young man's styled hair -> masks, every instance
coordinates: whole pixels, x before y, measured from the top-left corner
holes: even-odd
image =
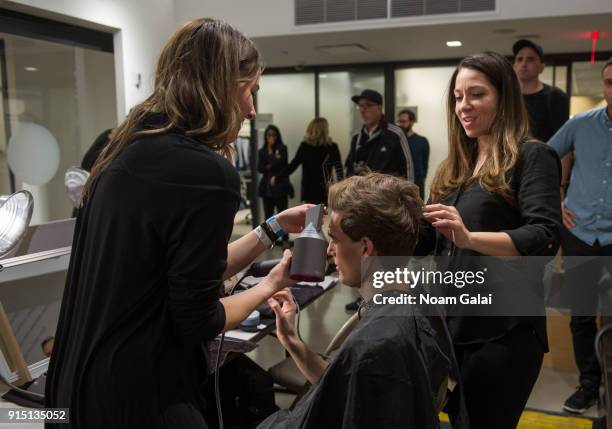
[[[402,178],[385,174],[371,172],[364,176],[353,176],[331,186],[329,190],[328,206],[331,210],[341,214],[341,221],[340,226],[343,232],[355,242],[366,236],[372,241],[379,256],[403,256],[412,255],[418,236],[418,224],[422,214],[423,203],[419,194],[419,188],[412,183]]]

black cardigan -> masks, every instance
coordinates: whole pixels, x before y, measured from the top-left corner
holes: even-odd
[[[335,170],[338,180],[342,180],[344,177],[340,154],[338,147],[336,143],[313,145],[302,141],[295,156],[288,166],[279,173],[278,177],[283,178],[288,177],[302,164],[301,200],[309,203],[318,204],[327,204],[327,190],[330,182],[332,171]]]
[[[526,256],[555,256],[560,244],[561,218],[560,184],[561,168],[559,159],[553,148],[538,142],[528,142],[521,145],[518,162],[511,172],[511,188],[514,194],[514,201],[510,202],[499,195],[487,192],[475,181],[468,183],[462,193],[458,187],[441,200],[441,204],[452,205],[457,208],[467,229],[474,232],[507,232],[520,254]],[[449,319],[449,327],[455,344],[465,344],[489,341],[503,336],[518,324],[527,322],[531,324],[546,348],[547,344],[545,319],[541,317],[531,317],[527,318],[498,316],[494,317],[454,317]],[[462,261],[468,261],[471,255],[480,255],[476,252],[455,248],[452,242],[447,239],[426,221],[421,221],[419,238],[415,254],[420,255],[433,254],[443,256],[452,254],[454,266],[461,270]],[[542,314],[544,314],[544,304],[542,300]]]
[[[70,408],[70,428],[163,428],[163,418],[186,409],[195,419],[204,406],[200,388],[208,372],[204,342],[216,338],[225,324],[225,312],[219,298],[227,256],[227,247],[240,199],[238,174],[229,161],[183,134],[177,133],[139,139],[125,148],[96,181],[92,192],[78,218],[68,273],[46,387],[46,406]]]

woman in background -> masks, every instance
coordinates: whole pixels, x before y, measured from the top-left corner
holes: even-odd
[[[288,155],[287,148],[283,142],[280,130],[274,125],[268,125],[265,130],[264,135],[265,141],[258,154],[258,171],[262,176],[259,184],[258,195],[262,198],[265,218],[268,219],[276,213],[279,213],[288,208],[288,197],[293,194],[293,189],[288,178],[280,180],[273,184],[271,182],[271,178],[281,172],[288,164]],[[286,233],[282,238],[285,248],[288,242],[289,237]]]
[[[288,166],[272,179],[271,184],[290,176],[301,164],[302,168],[301,200],[313,204],[326,204],[328,186],[332,179],[332,171],[336,171],[336,180],[341,181],[344,177],[340,154],[337,144],[332,141],[329,135],[329,126],[326,118],[315,118],[309,123],[304,140],[300,145],[295,156]]]

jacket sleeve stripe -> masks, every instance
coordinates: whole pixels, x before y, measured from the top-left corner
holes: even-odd
[[[388,124],[388,129],[398,135],[403,152],[406,159],[406,164],[407,180],[414,182],[414,177],[413,162],[409,147],[408,141],[406,136],[400,128],[393,124]]]

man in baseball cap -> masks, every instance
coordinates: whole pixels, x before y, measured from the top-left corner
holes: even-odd
[[[363,126],[353,134],[349,153],[345,162],[346,176],[361,175],[371,171],[389,174],[405,178],[412,182],[414,181],[414,171],[412,158],[407,138],[403,130],[397,126],[386,121],[382,110],[383,96],[377,91],[370,89],[364,89],[361,93],[350,98],[356,104],[363,121]],[[348,303],[345,307],[347,311],[356,311],[359,306],[361,299]]]
[[[395,125],[387,122],[383,114],[383,96],[377,91],[370,89],[366,89],[350,98],[356,104],[363,121],[363,126],[353,134],[349,153],[345,163],[347,176],[362,174],[368,171],[372,171],[400,176],[413,181],[413,165],[407,139],[403,131]]]
[[[542,47],[538,44],[530,40],[526,39],[521,39],[514,43],[513,48],[513,52],[515,57],[517,56],[518,52],[522,50],[523,48],[528,47],[532,49],[538,56],[542,64],[543,63],[544,55]]]
[[[569,117],[569,100],[566,94],[556,87],[552,87],[541,82],[539,78],[545,67],[543,60],[544,53],[540,45],[528,39],[520,39],[513,44],[514,61],[514,68],[519,80],[529,116],[532,135],[539,140],[547,142],[566,121]]]
[[[359,104],[359,101],[363,99],[370,101],[378,105],[382,106],[383,102],[383,98],[381,94],[375,90],[369,89],[364,89],[361,94],[352,96],[351,98],[354,103]]]

